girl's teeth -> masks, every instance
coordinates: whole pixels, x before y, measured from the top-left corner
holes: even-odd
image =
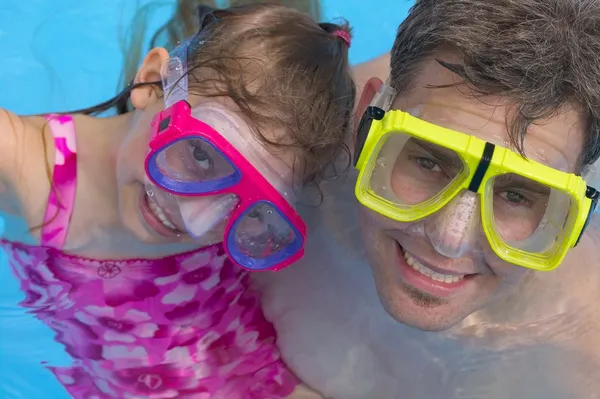
[[[149,206],[151,210],[158,219],[167,227],[173,230],[178,230],[178,228],[169,221],[166,215],[158,205],[153,200],[149,198],[148,201]]]
[[[465,275],[448,275],[439,273],[432,270],[423,265],[422,263],[410,255],[409,253],[405,252],[404,255],[408,265],[415,270],[420,273],[428,277],[433,280],[446,283],[455,283],[463,279]]]

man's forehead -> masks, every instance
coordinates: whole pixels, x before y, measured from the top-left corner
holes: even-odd
[[[516,150],[510,137],[509,130],[517,109],[508,98],[478,93],[462,82],[460,77],[441,65],[437,60],[442,58],[446,62],[457,62],[456,56],[441,53],[425,62],[422,69],[415,79],[408,94],[397,98],[391,108],[408,111],[415,116],[440,126],[479,137],[495,144]],[[567,106],[555,113],[552,117],[533,122],[528,128],[523,141],[523,149],[527,157],[561,170],[572,171],[576,169],[582,145],[585,122],[580,111],[574,106]],[[520,142],[520,137],[515,138]]]

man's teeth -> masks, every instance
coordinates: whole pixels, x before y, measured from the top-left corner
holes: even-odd
[[[158,205],[153,200],[149,198],[148,202],[150,209],[157,218],[167,227],[173,230],[178,230],[178,228],[169,221],[166,215]]]
[[[463,279],[465,275],[452,275],[442,274],[432,270],[428,268],[408,253],[405,252],[404,255],[408,265],[415,270],[420,273],[436,281],[447,283],[455,283]]]

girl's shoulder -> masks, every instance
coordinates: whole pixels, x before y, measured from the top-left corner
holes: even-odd
[[[21,165],[27,165],[32,158],[31,155],[36,151],[42,151],[37,154],[42,155],[46,152],[44,148],[42,139],[44,135],[45,118],[41,116],[21,116],[0,107],[0,144],[3,155],[0,159],[0,171],[2,174],[1,178],[10,178],[9,174],[17,169],[22,169]],[[51,137],[51,133],[47,131],[48,137]]]
[[[0,157],[0,211],[24,218],[30,226],[39,224],[43,219],[50,186],[49,178],[54,165],[54,155],[55,149],[53,136],[46,118],[42,116],[21,116],[7,110],[0,108],[0,149],[2,153]]]

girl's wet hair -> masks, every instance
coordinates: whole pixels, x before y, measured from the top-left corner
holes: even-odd
[[[351,129],[350,125],[355,96],[355,87],[350,74],[347,39],[350,33],[348,24],[317,23],[307,14],[279,4],[264,3],[238,6],[225,9],[216,9],[206,6],[197,6],[198,39],[203,45],[192,47],[188,55],[188,88],[190,93],[207,97],[227,97],[233,100],[243,115],[254,124],[256,137],[272,149],[291,149],[297,157],[296,176],[301,178],[303,184],[320,181],[342,154],[345,159],[349,152],[346,144]],[[128,101],[131,91],[141,86],[154,85],[157,91],[163,91],[160,82],[146,82],[129,85],[115,97],[99,105],[78,111],[85,114],[98,114],[113,108],[119,113],[129,112]],[[266,129],[281,129],[285,134],[275,139],[269,139],[261,132]],[[333,34],[342,31],[348,34]]]
[[[321,21],[320,0],[176,0],[176,7],[170,19],[158,29],[151,37],[147,47],[144,46],[145,35],[148,30],[148,22],[156,14],[163,11],[166,6],[164,2],[150,2],[140,7],[136,13],[130,29],[121,33],[121,46],[125,61],[120,81],[117,87],[122,88],[134,79],[145,52],[155,47],[163,47],[169,50],[173,49],[181,42],[197,33],[199,29],[199,22],[196,11],[199,6],[205,6],[215,9],[269,2],[269,3],[282,5],[293,8],[301,12],[311,15],[314,21]]]

